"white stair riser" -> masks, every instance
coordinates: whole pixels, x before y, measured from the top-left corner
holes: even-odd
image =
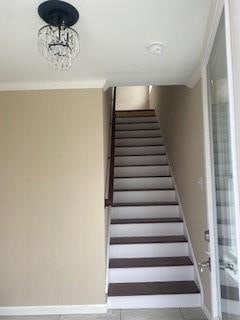
[[[179,206],[177,205],[171,205],[167,206],[136,206],[116,207],[112,207],[111,210],[111,215],[112,219],[116,219],[120,218],[124,219],[131,218],[146,218],[146,217],[150,218],[175,217],[179,217]]]
[[[122,123],[135,123],[152,122],[156,122],[157,120],[156,121],[156,116],[151,116],[145,117],[141,116],[143,117],[116,117],[115,121],[117,124]]]
[[[189,251],[188,250],[188,243],[158,243],[142,244],[138,244],[110,245],[110,258],[127,258],[148,257],[163,257],[184,256],[188,256]]]
[[[111,237],[121,237],[142,236],[155,236],[162,235],[160,236],[177,235],[182,235],[183,233],[183,224],[180,222],[176,223],[154,223],[132,224],[112,224],[110,228],[110,233]]]
[[[170,175],[170,171],[169,166],[165,165],[163,166],[146,166],[126,167],[115,167],[114,170],[114,176],[117,177],[122,177],[127,176],[125,177],[144,176],[165,176]]]
[[[146,146],[142,147],[115,147],[115,155],[145,155],[159,154],[164,154],[166,151],[164,146]]]
[[[185,308],[201,307],[201,294],[177,294],[175,295],[158,295],[140,296],[108,297],[108,308],[113,309],[121,309],[156,308]]]
[[[115,132],[115,136],[116,138],[127,137],[144,137],[151,136],[149,137],[158,136],[160,135],[160,131],[159,129],[155,129],[153,130],[139,130],[133,131],[135,130],[126,131],[117,131]]]
[[[166,281],[189,281],[194,280],[194,273],[193,266],[169,266],[165,267],[156,267],[134,268],[109,268],[109,283],[120,283],[143,282]]]
[[[172,188],[173,186],[173,181],[171,177],[162,177],[150,178],[144,177],[142,178],[119,178],[121,179],[115,178],[114,181],[114,188],[117,189],[132,189],[143,188],[141,189],[147,188],[145,189],[152,188]]]
[[[114,195],[113,198],[114,202],[156,202],[160,201],[165,202],[177,201],[176,191],[166,190],[168,191],[162,190],[152,190],[150,191],[114,191]]]
[[[163,139],[158,137],[154,138],[150,138],[150,137],[148,138],[140,138],[142,139],[136,138],[125,138],[123,139],[119,138],[115,139],[115,146],[130,146],[147,145],[154,145],[163,144]]]
[[[157,164],[155,165],[164,164],[168,164],[168,161],[167,156],[163,155],[157,155],[153,156],[129,156],[115,157],[115,165],[150,165]]]
[[[116,124],[115,127],[116,130],[127,130],[150,129],[159,129],[159,124],[157,123],[137,123],[135,124]]]

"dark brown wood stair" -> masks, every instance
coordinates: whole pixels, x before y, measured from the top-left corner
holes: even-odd
[[[110,283],[109,286],[108,296],[127,296],[148,295],[157,295],[180,294],[190,294],[197,293],[201,292],[194,281],[174,281],[170,282],[149,282],[127,283]]]
[[[169,202],[169,201],[164,202],[162,201],[160,202],[132,202],[128,203],[130,202],[124,203],[113,203],[113,207],[117,207],[130,206],[158,206],[179,205],[178,202],[174,201]]]
[[[153,267],[157,267],[176,266],[180,266],[193,265],[193,263],[188,256],[181,256],[179,257],[170,257],[138,258],[126,258],[110,259],[109,266],[111,268],[136,268]]]
[[[138,244],[157,243],[178,243],[187,242],[187,240],[185,237],[185,236],[180,235],[178,236],[152,236],[142,237],[144,236],[138,237],[112,237],[110,240],[110,244],[114,245],[119,244]]]
[[[142,218],[124,219],[113,219],[111,220],[111,224],[135,224],[152,223],[175,223],[179,222],[180,223],[184,221],[182,219],[177,217],[172,217],[174,218]]]

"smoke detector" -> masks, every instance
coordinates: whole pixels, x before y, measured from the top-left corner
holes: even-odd
[[[151,43],[148,47],[149,52],[152,54],[157,55],[161,55],[163,53],[164,45],[162,43],[158,42],[153,42],[155,43]]]

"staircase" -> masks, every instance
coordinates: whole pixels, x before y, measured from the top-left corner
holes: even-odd
[[[191,307],[200,306],[200,292],[194,280],[194,267],[189,255],[188,241],[184,234],[183,223],[179,213],[179,206],[170,171],[167,157],[161,136],[157,119],[153,110],[141,110],[137,111],[122,111],[116,112],[115,127],[115,158],[113,204],[111,211],[109,262],[109,279],[108,302],[109,308],[115,309],[128,308],[148,308]]]

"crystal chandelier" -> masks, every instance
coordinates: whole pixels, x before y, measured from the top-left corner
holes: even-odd
[[[79,36],[77,32],[71,26],[77,22],[79,18],[78,11],[71,5],[65,2],[58,0],[48,0],[41,4],[38,9],[39,16],[48,24],[41,28],[38,33],[38,43],[39,51],[54,68],[58,70],[68,70],[71,66],[73,61],[77,56],[80,50],[79,43]]]

